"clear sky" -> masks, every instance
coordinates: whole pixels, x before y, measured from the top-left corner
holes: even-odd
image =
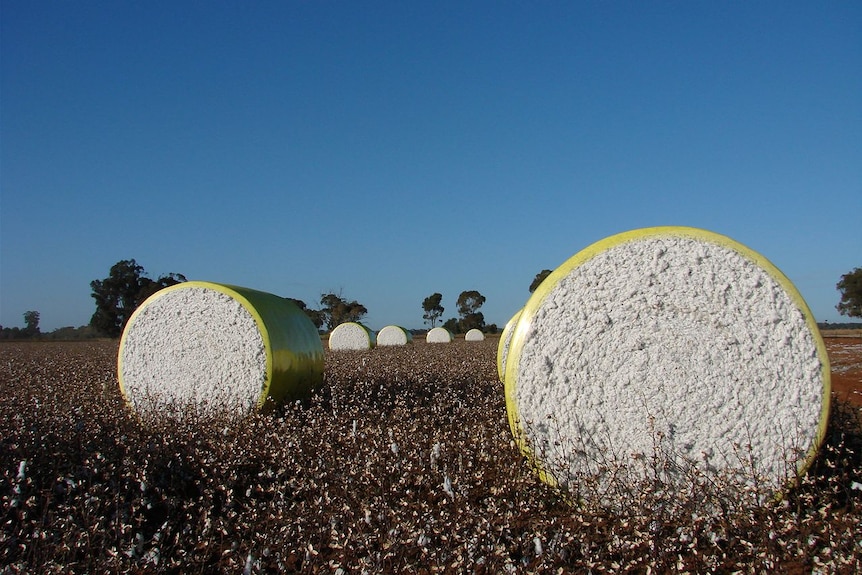
[[[0,325],[23,326],[24,311],[40,311],[42,331],[87,324],[95,308],[89,285],[122,259],[134,259],[154,278],[174,271],[194,279],[236,284],[302,300],[317,309],[321,293],[336,292],[367,306],[369,327],[423,327],[421,302],[434,291],[443,294],[444,319],[456,316],[456,298],[465,289],[483,293],[485,322],[503,325],[529,298],[529,284],[540,270],[553,269],[585,246],[619,232],[656,225],[694,226],[725,234],[769,258],[798,288],[819,321],[847,321],[836,312],[838,278],[862,264],[862,2],[581,1],[577,2],[81,1],[0,1]]]

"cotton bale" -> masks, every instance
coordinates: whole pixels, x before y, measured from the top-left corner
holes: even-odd
[[[412,334],[407,330],[399,326],[393,325],[388,325],[381,329],[377,335],[377,346],[394,346],[405,345],[412,342]]]
[[[506,360],[507,358],[512,336],[514,332],[514,328],[522,312],[523,308],[515,313],[506,324],[504,328],[498,343],[497,358],[497,371],[501,382],[504,381]]]
[[[329,337],[329,348],[332,350],[367,350],[375,346],[376,338],[374,332],[362,324],[355,322],[345,322],[334,328]]]
[[[478,329],[474,328],[467,331],[465,335],[465,341],[469,341],[473,342],[478,341],[484,341],[485,337],[484,333]]]
[[[323,382],[324,354],[317,330],[307,316],[291,301],[271,294],[243,287],[200,281],[190,281],[162,289],[143,302],[130,318],[122,334],[118,356],[118,375],[120,390],[127,403],[140,415],[156,415],[169,412],[181,415],[189,409],[208,415],[224,412],[243,413],[269,409],[284,401],[304,398]]]
[[[426,335],[426,343],[451,343],[453,340],[453,334],[448,330],[442,327],[435,327],[428,331]]]
[[[609,492],[621,468],[634,480],[648,480],[655,471],[648,463],[655,454],[670,457],[671,465],[662,470],[664,482],[673,485],[682,469],[740,477],[761,491],[777,495],[809,468],[825,435],[830,403],[830,369],[825,347],[811,312],[793,284],[764,257],[728,237],[695,228],[661,227],[636,230],[606,238],[575,254],[547,278],[526,303],[514,329],[505,366],[504,386],[510,427],[520,447],[549,484],[567,486],[586,477],[599,482],[599,492]]]

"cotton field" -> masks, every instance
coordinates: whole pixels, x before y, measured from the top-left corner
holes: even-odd
[[[573,500],[573,491],[560,492],[539,481],[512,441],[496,360],[499,339],[490,337],[482,341],[382,346],[360,351],[327,351],[323,387],[304,403],[292,403],[276,413],[243,416],[171,418],[142,422],[126,408],[117,386],[117,342],[45,343],[3,343],[0,348],[0,491],[4,515],[0,538],[0,573],[468,573],[857,572],[862,570],[862,447],[857,408],[836,399],[825,443],[807,477],[781,501],[760,506],[747,483],[720,477],[695,477],[672,497],[647,482],[632,483],[631,504],[621,510]]]

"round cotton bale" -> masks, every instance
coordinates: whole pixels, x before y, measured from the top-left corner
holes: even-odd
[[[694,228],[660,227],[631,231],[604,239],[579,252],[552,273],[527,302],[516,325],[505,364],[505,391],[510,427],[522,451],[531,459],[546,482],[565,486],[588,476],[599,483],[599,490],[610,488],[621,468],[629,478],[648,480],[656,470],[647,463],[659,455],[672,459],[662,479],[672,484],[679,469],[729,474],[776,496],[809,467],[824,436],[829,412],[830,373],[827,355],[813,315],[792,283],[764,257],[725,236]]]
[[[472,341],[470,342],[479,341],[483,341],[485,338],[485,334],[480,330],[475,328],[467,331],[465,335],[465,341]]]
[[[412,342],[412,334],[402,327],[394,325],[390,325],[381,329],[377,335],[377,346],[394,346],[405,345]]]
[[[346,322],[337,326],[331,333],[329,337],[329,348],[332,350],[368,350],[375,346],[375,336],[374,332],[362,324],[354,322]]]
[[[428,331],[426,335],[426,343],[451,343],[453,340],[453,336],[451,332],[442,327],[435,327]]]
[[[511,339],[514,332],[514,328],[523,310],[523,308],[515,313],[505,326],[498,343],[497,358],[497,368],[500,381],[504,381],[506,360],[508,355]]]
[[[200,281],[190,281],[162,289],[143,302],[130,318],[122,334],[118,356],[118,375],[120,390],[127,403],[141,415],[167,413],[182,415],[189,409],[204,415],[223,412],[244,413],[256,410],[267,410],[284,401],[306,397],[322,383],[324,363],[323,349],[316,329],[305,313],[287,299],[247,288]]]

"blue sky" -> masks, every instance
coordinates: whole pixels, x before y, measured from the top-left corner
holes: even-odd
[[[174,271],[195,279],[235,284],[297,298],[316,308],[322,293],[335,292],[366,305],[368,326],[423,327],[421,301],[434,292],[443,293],[444,319],[456,316],[456,299],[463,290],[478,290],[488,299],[482,309],[487,322],[502,325],[526,302],[534,275],[557,266],[585,246],[619,232],[656,225],[693,225],[727,235],[769,258],[798,288],[819,321],[840,321],[836,284],[842,274],[862,265],[862,4],[855,2],[292,2],[2,2],[0,22],[0,325],[23,326],[24,311],[40,311],[42,331],[87,324],[95,308],[88,283],[106,277],[113,263],[133,258],[154,278]]]

